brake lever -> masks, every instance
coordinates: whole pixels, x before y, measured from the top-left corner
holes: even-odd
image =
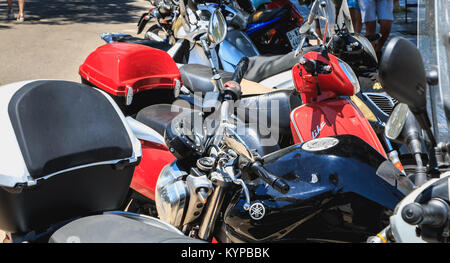
[[[228,176],[232,179],[233,183],[240,185],[242,187],[245,197],[246,200],[243,206],[244,210],[248,211],[251,205],[251,201],[249,191],[245,183],[242,179],[237,179],[234,174],[234,171],[232,166],[228,166],[224,168],[224,169]]]

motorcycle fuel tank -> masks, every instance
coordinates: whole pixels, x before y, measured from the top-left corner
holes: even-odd
[[[309,219],[326,209],[329,201],[348,194],[354,194],[365,199],[389,209],[394,209],[395,205],[407,194],[412,190],[412,183],[405,177],[393,172],[397,169],[388,161],[370,146],[357,137],[349,135],[343,135],[334,137],[321,138],[285,148],[264,157],[264,167],[270,172],[280,177],[291,187],[287,194],[282,194],[275,190],[259,178],[247,183],[250,192],[251,206],[249,211],[244,210],[245,196],[241,193],[236,195],[228,207],[224,215],[226,234],[233,241],[257,242],[280,241]]]

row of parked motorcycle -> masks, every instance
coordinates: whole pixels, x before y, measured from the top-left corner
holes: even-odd
[[[428,118],[424,89],[436,81],[432,74],[426,74],[420,53],[412,43],[402,38],[394,38],[387,44],[380,65],[370,42],[378,37],[354,34],[346,1],[313,1],[304,20],[296,4],[286,1],[186,1],[163,0],[151,2],[153,9],[143,14],[138,24],[138,34],[145,32],[144,38],[112,33],[101,35],[107,42],[89,55],[79,69],[82,83],[51,80],[27,81],[2,86],[0,118],[4,132],[0,139],[4,150],[0,155],[0,228],[8,233],[5,242],[273,242],[448,242],[450,209],[449,190],[450,143],[437,143]],[[368,92],[374,83],[382,84],[383,90]]]

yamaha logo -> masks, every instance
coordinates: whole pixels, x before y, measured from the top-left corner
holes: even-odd
[[[251,218],[255,220],[259,220],[263,218],[265,215],[265,208],[263,204],[258,202],[256,202],[250,206],[249,213]]]

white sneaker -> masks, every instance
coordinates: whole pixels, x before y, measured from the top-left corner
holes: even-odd
[[[24,20],[24,16],[23,15],[19,15],[17,18],[17,22],[23,22]]]

